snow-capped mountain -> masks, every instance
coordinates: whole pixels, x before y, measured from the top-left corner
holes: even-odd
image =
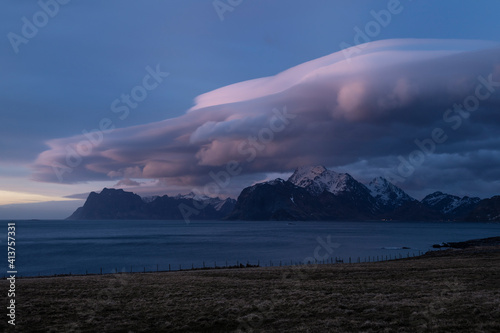
[[[179,194],[174,197],[176,199],[194,199],[198,201],[202,201],[211,199],[211,198],[205,195],[201,194],[195,194],[194,192],[190,192],[187,194]]]
[[[430,209],[411,197],[402,190],[381,177],[375,179],[367,186],[359,182],[347,173],[339,173],[327,169],[323,166],[299,167],[287,181],[280,179],[259,183],[244,189],[238,198],[235,209],[229,217],[231,219],[263,219],[335,220],[342,219],[346,220],[353,219],[359,220],[382,219],[411,220],[425,220],[441,218],[441,214]]]
[[[250,186],[242,190],[236,201],[230,198],[224,199],[192,193],[171,197],[167,195],[142,198],[136,194],[118,189],[104,189],[99,193],[90,193],[83,207],[78,208],[68,219],[84,220],[129,219],[146,219],[179,220],[186,218],[185,214],[189,212],[189,219],[204,220],[224,219],[235,220],[291,220],[360,221],[379,220],[422,221],[451,220],[476,221],[500,221],[500,196],[482,200],[475,197],[459,197],[438,192],[426,196],[421,202],[414,199],[402,190],[382,177],[376,178],[365,186],[346,173],[338,173],[320,166],[298,168],[287,181],[279,178]]]
[[[298,186],[289,181],[278,179],[255,184],[244,189],[239,196],[233,212],[229,215],[227,219],[244,220],[362,220],[370,219],[374,216],[373,207],[374,200],[364,186],[360,184],[365,192],[352,190],[353,186],[348,188],[353,191],[348,191],[333,193],[326,190],[319,192],[316,187]],[[321,181],[307,182],[307,177],[302,177],[303,185],[307,183],[318,186],[326,186]]]
[[[210,197],[203,194],[198,194],[191,192],[187,194],[179,194],[173,198],[178,199],[187,199],[205,203],[213,207],[215,211],[219,212],[226,215],[230,213],[234,207],[236,200],[231,198],[222,199],[218,197]]]
[[[470,211],[478,204],[481,199],[477,197],[471,197],[465,196],[461,198],[457,196],[444,193],[438,191],[428,195],[421,201],[422,204],[432,209],[440,212],[447,216],[458,216],[465,213]]]
[[[408,194],[398,187],[394,185],[384,178],[382,177],[377,177],[371,181],[368,185],[366,185],[369,190],[371,195],[376,199],[377,203],[381,209],[385,210],[389,210],[397,208],[402,206],[407,203],[412,202],[417,200],[408,195]]]
[[[185,219],[186,212],[190,212],[189,219],[198,220],[209,220],[220,219],[228,215],[233,209],[236,201],[230,198],[224,199],[201,196],[197,196],[192,193],[187,195],[181,195],[174,197],[169,197],[168,195],[148,197],[142,197],[131,192],[126,192],[121,189],[109,189],[105,188],[99,193],[91,192],[88,197],[83,207],[78,208],[68,219],[79,220],[94,220],[99,219],[106,220],[121,219],[125,220],[135,219],[140,220],[144,219],[161,220],[180,220]],[[184,206],[184,211],[180,208]],[[202,201],[203,205],[198,204]]]
[[[288,180],[288,181],[297,186],[304,188],[314,195],[318,195],[325,191],[338,195],[344,192],[366,191],[367,190],[365,186],[354,179],[353,177],[346,173],[339,173],[327,169],[323,166],[314,166],[312,167],[301,167],[297,169]]]
[[[346,173],[339,173],[327,169],[323,166],[315,166],[311,167],[304,167],[298,168],[288,180],[295,185],[305,188],[313,195],[318,195],[325,191],[338,195],[354,195],[358,198],[368,195],[375,200],[367,200],[375,204],[376,208],[382,212],[390,211],[402,206],[407,203],[418,201],[411,197],[401,189],[397,187],[382,177],[378,177],[374,179],[367,185],[362,184]]]

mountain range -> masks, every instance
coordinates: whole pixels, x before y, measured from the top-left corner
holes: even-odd
[[[78,208],[68,219],[73,220],[105,220],[110,219],[114,220],[118,219],[137,220],[145,219],[152,220],[182,220],[184,217],[180,208],[185,207],[196,207],[196,214],[192,214],[189,219],[198,220],[216,220],[224,218],[233,210],[236,200],[230,198],[224,199],[201,196],[197,196],[193,193],[171,197],[167,195],[141,198],[139,195],[119,189],[110,189],[104,188],[100,193],[92,192],[89,195],[83,207]]]
[[[133,193],[115,189],[103,189],[99,194],[92,191],[83,207],[78,208],[68,219],[84,220],[89,219],[152,219],[179,220],[185,218],[188,211],[189,219],[200,220],[226,219],[231,220],[395,220],[418,221],[445,220],[468,221],[500,221],[500,196],[482,200],[477,197],[460,197],[440,192],[435,192],[418,201],[384,178],[379,176],[365,185],[355,179],[347,173],[338,173],[321,166],[299,167],[287,180],[277,179],[256,184],[243,189],[237,200],[231,199],[211,198],[191,193],[187,195],[147,197],[143,198]]]

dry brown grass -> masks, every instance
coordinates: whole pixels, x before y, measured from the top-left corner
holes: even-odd
[[[500,249],[495,251],[449,251],[452,255],[431,256],[378,263],[325,265],[302,267],[256,268],[158,273],[22,279],[17,281],[17,332],[228,332],[232,331],[255,332],[500,332]],[[0,325],[1,330],[8,329],[5,318]],[[0,282],[2,290],[6,290],[6,280]]]

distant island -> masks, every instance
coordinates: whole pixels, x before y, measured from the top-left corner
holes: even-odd
[[[423,221],[451,220],[456,221],[500,221],[500,196],[484,199],[466,196],[460,197],[440,192],[430,194],[420,201],[413,198],[383,177],[376,178],[366,185],[359,182],[347,173],[338,173],[321,166],[299,167],[288,180],[278,179],[257,184],[243,189],[237,200],[230,198],[212,198],[191,193],[186,195],[149,197],[143,198],[136,194],[119,189],[104,189],[99,193],[91,192],[83,207],[78,208],[68,219],[73,220],[128,220],[132,219],[165,220],[258,220],[262,221],[271,220],[305,221],[318,220],[355,220],[359,221],[378,220]]]

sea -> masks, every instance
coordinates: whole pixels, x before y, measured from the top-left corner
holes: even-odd
[[[247,264],[265,266],[293,265],[303,263],[343,262],[348,263],[382,260],[415,256],[434,250],[431,245],[435,244],[496,236],[500,236],[500,223],[428,222],[405,222],[383,221],[361,222],[324,221],[319,222],[243,221],[193,221],[189,224],[182,221],[130,221],[95,221],[37,220],[5,221],[0,222],[7,236],[7,223],[15,223],[15,267],[18,277],[45,276],[60,274],[103,274],[119,272],[148,272]],[[6,257],[2,274],[6,276],[9,269]],[[4,251],[7,258],[7,237],[3,237]]]

